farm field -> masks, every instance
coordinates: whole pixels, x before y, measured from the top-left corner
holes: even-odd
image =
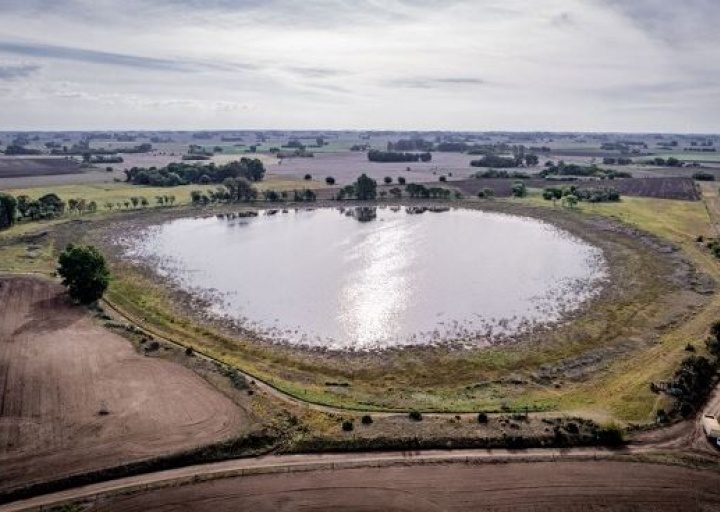
[[[700,199],[700,195],[693,179],[685,177],[657,177],[655,178],[620,178],[612,180],[598,181],[577,181],[573,182],[535,179],[525,180],[526,186],[532,188],[561,187],[574,185],[580,189],[610,187],[614,188],[624,196],[635,196],[653,198],[695,201]],[[497,197],[510,197],[512,193],[512,185],[517,180],[507,179],[480,178],[459,181],[451,183],[464,193],[473,197],[486,188],[492,189]]]
[[[182,205],[190,203],[190,191],[197,190],[213,189],[218,185],[185,185],[174,187],[137,186],[126,183],[109,183],[103,184],[83,183],[75,185],[62,185],[56,186],[48,185],[23,188],[11,188],[6,191],[16,196],[25,195],[35,198],[51,192],[56,194],[64,201],[73,198],[82,198],[88,201],[96,201],[99,209],[104,209],[107,202],[113,203],[113,207],[127,209],[123,204],[132,197],[143,197],[147,199],[152,207],[156,205],[156,196],[175,195],[175,204]],[[258,185],[259,190],[272,189],[279,191],[308,188],[326,188],[325,182],[309,182],[305,180],[275,175],[270,175]],[[117,203],[121,203],[121,207],[117,207]]]
[[[36,176],[54,175],[73,174],[82,172],[78,161],[73,159],[43,157],[45,158],[20,158],[0,157],[0,179]]]
[[[0,492],[34,483],[157,457],[245,435],[252,423],[249,415],[196,374],[182,366],[139,354],[127,340],[97,324],[84,309],[70,305],[60,286],[43,277],[0,277],[0,385]]]
[[[117,512],[138,512],[150,509],[169,511],[193,510],[234,511],[241,507],[263,512],[283,509],[315,511],[334,509],[406,511],[466,510],[576,512],[591,510],[623,511],[630,510],[652,510],[662,512],[689,510],[700,512],[720,508],[720,475],[686,468],[649,464],[601,461],[579,462],[541,462],[531,463],[511,462],[503,464],[407,465],[403,467],[377,467],[244,476],[100,499],[87,510]]]

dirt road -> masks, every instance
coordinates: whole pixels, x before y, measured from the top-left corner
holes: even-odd
[[[242,434],[248,421],[245,413],[193,372],[178,365],[138,354],[127,340],[97,325],[84,308],[72,306],[63,293],[62,287],[46,279],[28,276],[0,277],[0,429],[0,490],[145,459],[207,444]]]

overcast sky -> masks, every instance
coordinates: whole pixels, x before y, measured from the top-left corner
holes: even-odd
[[[155,129],[246,128],[535,130],[720,132],[720,6],[718,0],[327,0],[0,0],[0,129]]]

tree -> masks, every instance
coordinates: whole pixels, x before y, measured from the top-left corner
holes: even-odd
[[[334,185],[335,183],[335,178],[331,176],[327,176],[329,177],[326,177],[325,181],[327,185]]]
[[[515,197],[525,197],[527,194],[527,190],[525,184],[522,182],[515,182],[512,187],[512,195]]]
[[[254,200],[257,196],[257,190],[252,186],[248,180],[241,178],[228,178],[222,183],[228,191],[228,197],[229,201],[249,201]]]
[[[12,195],[0,193],[0,229],[4,229],[13,225],[16,219],[18,201]]]
[[[562,204],[570,208],[574,208],[577,204],[578,200],[577,196],[573,195],[567,195],[563,197]]]
[[[309,173],[304,175],[304,180],[308,181],[312,179],[311,173],[310,175]]]
[[[399,185],[405,185],[406,183],[406,179],[403,177],[398,177],[398,179],[397,180]]]
[[[107,288],[110,278],[105,259],[101,253],[93,246],[77,246],[69,245],[59,256],[58,274],[63,278],[63,283],[68,289],[68,293],[72,299],[82,304],[89,304],[100,299]]]
[[[385,184],[391,184],[392,182],[392,177],[388,176],[386,176],[383,181],[384,181]]]
[[[377,185],[375,181],[363,173],[357,180],[354,187],[356,196],[358,200],[374,200],[376,197],[377,189]]]
[[[130,198],[131,202],[132,202],[133,208],[135,208],[137,207],[140,200],[138,197],[134,196]]]

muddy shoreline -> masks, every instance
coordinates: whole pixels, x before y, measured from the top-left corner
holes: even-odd
[[[607,286],[559,325],[537,330],[516,340],[511,346],[540,343],[547,339],[573,335],[573,326],[577,320],[590,317],[595,321],[601,316],[601,311],[619,301],[625,304],[632,303],[634,296],[644,290],[644,281],[625,268],[628,247],[651,254],[666,271],[653,277],[657,297],[676,291],[686,293],[689,311],[697,307],[715,286],[708,276],[698,275],[688,260],[670,243],[606,217],[584,215],[574,211],[536,207],[497,201],[476,202],[446,202],[406,201],[398,202],[389,201],[378,204],[412,206],[422,205],[456,207],[523,216],[545,221],[602,250],[607,261],[608,279],[612,286]],[[173,313],[201,325],[207,325],[240,344],[268,348],[268,343],[225,323],[201,314],[209,303],[180,289],[171,289],[153,270],[124,262],[118,249],[112,242],[113,233],[126,232],[183,217],[204,217],[240,211],[266,209],[267,204],[227,205],[204,208],[189,207],[176,209],[130,212],[124,218],[95,222],[90,229],[84,230],[87,240],[103,246],[114,266],[120,269],[129,269],[168,293],[172,300],[167,303]],[[382,353],[312,348],[273,344],[272,349],[284,357],[302,361],[307,357],[339,367],[368,364],[383,367],[399,356],[425,359],[443,355],[481,351],[485,348],[468,349],[450,344],[439,346],[411,346],[382,349]],[[614,346],[605,342],[590,356],[581,355],[580,361],[569,361],[541,373],[553,374],[563,373],[568,365],[580,367],[579,375],[614,356],[634,350],[654,341],[645,337],[641,340],[627,340]],[[673,323],[689,313],[684,307],[678,312],[669,310],[658,323],[659,328]],[[283,205],[289,208],[339,207],[336,201],[323,201],[311,204]],[[343,207],[364,206],[357,202],[342,202]],[[76,237],[79,225],[69,229]],[[64,227],[59,228],[58,238],[62,240]],[[649,338],[657,337],[655,332]]]
[[[188,309],[187,313],[195,318],[222,328],[228,334],[252,339],[261,343],[293,346],[307,351],[352,352],[381,352],[412,347],[435,346],[457,349],[472,349],[511,344],[559,327],[583,314],[601,294],[609,282],[606,261],[601,249],[587,258],[589,273],[587,280],[555,282],[556,288],[546,290],[547,295],[539,295],[534,310],[547,318],[538,318],[531,311],[511,318],[497,317],[485,317],[467,326],[462,325],[468,321],[453,317],[446,319],[443,323],[456,324],[454,329],[446,326],[443,331],[439,324],[431,331],[416,330],[389,345],[367,344],[355,345],[354,340],[347,338],[338,344],[331,338],[327,340],[317,338],[318,342],[300,342],[252,317],[238,317],[227,311],[225,307],[225,293],[214,288],[188,284],[182,279],[183,270],[173,260],[146,253],[141,248],[145,236],[151,236],[155,223],[139,223],[110,236],[104,237],[103,241],[117,260],[127,262],[170,290]],[[280,209],[264,209],[188,217],[197,219],[208,218],[233,219],[251,216],[258,213],[262,216],[279,213]],[[543,220],[527,216],[509,215],[549,226],[561,237],[584,242],[582,239]],[[425,206],[403,206],[408,214],[423,213]],[[427,211],[443,213],[452,208],[432,205]],[[347,214],[352,208],[338,207],[325,209]],[[453,206],[454,210],[483,211],[475,208]],[[379,206],[397,212],[404,215],[398,206]],[[294,334],[305,332],[300,324]],[[480,317],[481,310],[476,310],[472,315]],[[508,215],[500,212],[482,212],[491,214]],[[587,244],[596,252],[597,246]],[[294,209],[282,209],[283,214]],[[353,341],[350,347],[344,341]],[[302,338],[309,338],[305,333]]]

